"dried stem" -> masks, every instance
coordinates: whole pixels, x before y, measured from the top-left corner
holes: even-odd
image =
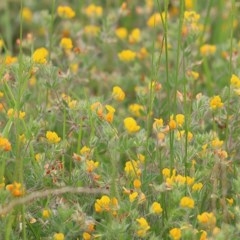
[[[80,193],[89,194],[108,194],[109,192],[108,190],[104,189],[93,188],[75,187],[61,187],[63,188],[55,189],[51,189],[39,191],[36,191],[29,194],[20,198],[15,199],[13,200],[8,204],[4,207],[0,207],[0,215],[4,215],[11,211],[13,208],[17,206],[22,204],[26,204],[36,199],[43,198],[52,195],[60,195],[66,193],[73,193],[82,194]]]

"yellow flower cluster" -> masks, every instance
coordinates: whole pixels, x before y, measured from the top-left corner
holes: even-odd
[[[69,96],[63,93],[61,96],[62,98],[67,104],[70,109],[74,109],[76,107],[77,103],[77,101],[75,100],[71,100],[73,99]]]
[[[64,234],[62,233],[55,233],[53,237],[54,240],[64,240],[65,238]]]
[[[150,228],[150,227],[146,219],[142,217],[141,218],[137,218],[136,220],[138,224],[137,236],[140,237],[144,237],[146,236],[147,232]]]
[[[71,38],[62,38],[60,42],[60,47],[61,47],[65,50],[71,50],[73,48],[73,44]]]
[[[233,86],[234,92],[238,95],[240,95],[240,79],[237,75],[233,74],[232,75],[230,81],[232,88]]]
[[[222,108],[224,104],[223,104],[220,96],[219,95],[212,97],[210,100],[210,105],[211,109],[216,110],[214,109]]]
[[[197,218],[200,224],[207,229],[213,229],[216,225],[216,218],[214,214],[215,213],[209,212],[203,212],[203,213],[198,215]]]
[[[172,172],[172,174],[169,168],[165,168],[163,169],[162,170],[162,174],[164,177],[166,183],[168,187],[172,188],[175,184],[179,185],[187,184],[188,186],[192,186],[194,184],[195,180],[195,179],[189,176],[183,176],[180,174],[176,174],[176,169],[173,169]]]
[[[140,117],[142,114],[144,110],[144,106],[139,104],[133,103],[135,104],[130,104],[128,108],[128,109],[132,115],[136,117]]]
[[[121,51],[119,54],[118,52],[118,57],[121,61],[125,62],[129,62],[134,60],[136,56],[136,53],[134,51],[128,50],[125,50]]]
[[[136,29],[133,29],[129,36],[129,43],[133,44],[139,42],[141,39],[141,32],[139,28],[134,28]]]
[[[31,22],[33,17],[33,13],[32,13],[31,9],[27,8],[29,7],[24,7],[22,10],[22,16],[23,20],[27,22]]]
[[[47,63],[48,51],[46,48],[42,47],[43,48],[39,48],[35,50],[32,57],[33,61],[34,62],[39,64],[43,64]]]
[[[51,211],[48,209],[44,209],[42,212],[42,217],[45,219],[49,218],[51,215]]]
[[[171,115],[170,118],[168,125],[170,129],[171,130],[172,130],[178,127],[182,127],[184,123],[185,119],[185,118],[183,114],[178,114],[175,116]]]
[[[182,34],[183,36],[194,35],[198,34],[201,29],[201,25],[199,23],[200,15],[198,14],[194,11],[185,11],[184,13],[184,17],[182,29]]]
[[[56,132],[51,131],[47,131],[46,136],[47,139],[49,143],[54,144],[58,143],[59,141],[60,143],[61,138],[58,136]]]
[[[115,108],[110,105],[105,105],[105,109],[100,102],[96,102],[91,105],[91,110],[95,112],[96,112],[96,113],[100,119],[105,119],[107,122],[112,123],[114,118]]]
[[[5,64],[8,65],[10,65],[17,62],[18,59],[16,58],[18,57],[6,56],[5,60]]]
[[[182,235],[181,230],[180,228],[174,228],[170,230],[169,233],[171,237],[171,239],[176,240],[180,240]]]
[[[216,51],[216,47],[215,45],[205,44],[202,46],[201,46],[200,50],[200,54],[205,57],[209,56],[214,55],[214,54]]]
[[[84,9],[84,13],[89,17],[101,17],[103,12],[103,10],[101,6],[98,6],[94,4],[90,4],[89,6]]]
[[[194,204],[195,204],[193,199],[189,197],[185,197],[187,196],[183,197],[180,201],[180,206],[184,208],[194,208]]]
[[[92,160],[86,160],[86,170],[88,173],[92,173],[99,165],[99,162],[96,162]]]
[[[125,167],[124,170],[127,176],[132,176],[137,177],[141,175],[141,169],[143,164],[145,160],[145,156],[141,154],[138,154],[138,159],[136,160],[132,160],[128,161],[125,163]]]
[[[97,199],[94,206],[97,213],[106,212],[110,212],[114,215],[116,215],[116,211],[119,209],[118,201],[116,197],[110,198],[109,196],[105,195],[104,195],[99,199]]]
[[[127,38],[128,32],[126,28],[120,27],[119,29],[118,27],[115,31],[115,35],[120,39],[123,40]]]
[[[160,214],[164,211],[163,210],[160,203],[156,202],[153,202],[150,208],[150,212],[156,214]]]
[[[119,101],[123,101],[125,98],[125,92],[118,86],[114,86],[112,92],[112,96],[115,100]]]
[[[7,190],[15,197],[19,197],[23,195],[24,193],[24,188],[23,188],[21,183],[15,182],[11,184],[9,184],[6,186],[6,190]]]
[[[124,124],[125,128],[128,132],[129,133],[135,133],[139,131],[140,129],[140,127],[135,120],[135,119],[132,118],[132,117],[128,117],[124,119]]]
[[[71,7],[67,6],[58,6],[57,10],[57,14],[61,17],[63,18],[70,19],[74,17],[75,16],[75,12]]]
[[[12,149],[11,144],[8,139],[1,136],[0,137],[0,150],[6,151],[10,151]]]
[[[26,115],[26,113],[22,111],[19,111],[17,114],[17,110],[16,112],[13,108],[10,108],[7,112],[7,116],[10,118],[14,117],[15,118],[24,119],[24,118]]]
[[[162,23],[162,20],[165,21],[165,18],[169,16],[164,12],[161,13],[155,13],[151,16],[150,17],[147,22],[148,27],[153,28],[157,26]]]

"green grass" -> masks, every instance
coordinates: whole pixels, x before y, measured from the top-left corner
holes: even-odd
[[[52,239],[57,240],[70,239],[151,239],[197,240],[210,239],[236,239],[240,236],[239,187],[239,136],[240,76],[238,55],[240,51],[238,5],[235,1],[211,0],[206,4],[202,1],[110,1],[91,1],[85,2],[69,1],[67,6],[63,1],[6,1],[0,4],[0,160],[0,236],[4,239]],[[128,33],[118,32],[119,28],[124,28]],[[154,25],[153,13],[156,17]]]

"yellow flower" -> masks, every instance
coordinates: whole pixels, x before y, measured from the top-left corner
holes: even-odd
[[[42,212],[42,217],[46,219],[50,217],[51,215],[51,213],[49,209],[44,209]]]
[[[90,234],[87,232],[83,232],[83,236],[82,234],[83,240],[91,240],[91,234]]]
[[[193,0],[185,0],[185,8],[188,9],[188,10],[193,8],[194,7]]]
[[[172,130],[176,128],[177,126],[177,124],[175,120],[174,119],[170,119],[169,123],[168,124],[169,128]]]
[[[230,81],[232,86],[236,88],[240,88],[240,81],[239,77],[234,74],[232,74]]]
[[[135,189],[136,187],[137,189],[141,187],[141,181],[139,179],[135,179],[133,183]]]
[[[223,104],[220,96],[218,95],[216,96],[215,96],[210,99],[210,105],[211,109],[216,110],[214,109],[221,108],[222,108],[224,104]]]
[[[203,213],[198,215],[197,218],[199,222],[200,223],[207,228],[213,229],[215,227],[216,223],[216,218],[212,212],[208,213],[210,212],[203,212]]]
[[[162,173],[165,178],[170,177],[171,172],[169,168],[164,168],[163,170],[162,168]]]
[[[65,238],[63,233],[55,233],[53,237],[54,240],[64,240]]]
[[[162,14],[158,13],[154,13],[148,20],[147,23],[148,27],[153,28],[161,23],[162,23],[162,18],[164,22],[164,19],[165,21],[166,16],[165,12],[160,13]]]
[[[22,16],[23,20],[27,22],[31,22],[33,17],[33,13],[32,12],[29,8],[25,7],[22,9]]]
[[[138,224],[138,226],[137,235],[140,237],[145,237],[147,233],[147,232],[150,228],[150,227],[146,219],[142,217],[137,219],[136,220]]]
[[[114,86],[112,91],[112,95],[115,100],[119,101],[123,101],[125,98],[125,94],[123,90],[118,86]]]
[[[132,116],[139,117],[141,116],[143,111],[144,111],[144,107],[142,105],[138,104],[135,103],[135,104],[128,105],[130,106],[128,107],[129,111],[134,115]]]
[[[6,56],[5,60],[5,64],[8,65],[10,65],[17,62],[17,57],[7,56]]]
[[[145,59],[148,55],[149,54],[146,48],[144,47],[142,47],[138,53],[137,54],[137,55],[140,60]],[[157,85],[160,86],[160,84]],[[156,87],[155,88],[156,90]]]
[[[47,63],[48,51],[46,48],[42,47],[43,48],[39,48],[34,51],[32,58],[33,58],[33,62],[41,64],[43,64]]]
[[[163,119],[161,118],[157,119],[156,117],[154,120],[153,127],[154,131],[158,132],[163,126]]]
[[[71,7],[67,6],[59,6],[57,9],[57,13],[60,17],[64,18],[69,19],[73,18],[75,16],[75,12],[74,11]]]
[[[197,23],[199,21],[200,17],[201,16],[194,11],[185,11],[184,14],[184,22],[193,23]]]
[[[139,28],[134,28],[136,29],[133,29],[129,36],[129,43],[133,44],[139,42],[141,38],[141,32]]]
[[[177,125],[181,127],[183,126],[185,119],[184,115],[182,114],[177,114],[175,118],[176,120]]]
[[[88,25],[84,27],[84,32],[87,36],[92,37],[94,37],[98,35],[100,31],[100,27],[99,27],[95,25]]]
[[[136,53],[130,50],[125,50],[121,51],[119,54],[118,52],[118,57],[121,61],[125,62],[129,62],[134,60],[136,56]]]
[[[11,148],[11,144],[8,139],[0,136],[0,150],[6,151],[10,151],[12,147]]]
[[[187,76],[195,80],[197,80],[199,77],[199,73],[195,71],[189,71],[191,70],[187,71]]]
[[[118,211],[119,206],[118,205],[118,201],[115,197],[111,199],[106,195],[103,195],[101,198],[96,200],[94,207],[95,207],[95,211],[98,213],[100,213],[104,211],[112,211],[113,214],[117,209]]]
[[[154,201],[150,208],[150,212],[155,214],[159,214],[163,212],[163,210],[160,204],[161,203],[155,202]]]
[[[218,140],[220,139],[216,137],[216,138],[211,141],[211,143],[212,147],[217,148],[221,148],[224,142],[222,140]]]
[[[38,163],[42,158],[42,155],[40,153],[36,153],[38,154],[35,154],[35,159]]]
[[[208,240],[207,236],[207,232],[203,230],[199,231],[201,232],[200,239],[198,240]]]
[[[140,126],[136,124],[138,123],[131,117],[128,117],[124,119],[124,125],[126,129],[128,132],[129,133],[134,133],[139,131],[140,130]]]
[[[178,140],[182,139],[185,135],[185,130],[180,130],[182,131],[178,131],[177,134],[177,138]],[[193,137],[193,135],[189,130],[188,132],[188,136],[187,137],[188,141],[191,141]]]
[[[15,197],[19,197],[23,195],[24,193],[24,188],[23,188],[21,183],[15,182],[13,184],[9,184],[6,186],[6,190],[10,191],[13,196]]]
[[[84,13],[89,17],[101,17],[103,12],[103,10],[101,6],[98,6],[94,4],[90,4],[89,6],[84,9]]]
[[[48,131],[47,130],[46,137],[49,143],[53,143],[54,144],[60,142],[61,138],[59,137],[58,136],[56,132]]]
[[[227,202],[230,206],[232,206],[234,202],[233,198],[226,198]]]
[[[83,146],[80,151],[81,156],[82,155],[87,155],[85,156],[90,155],[88,154],[92,151],[91,150],[89,147],[85,146]]]
[[[0,39],[0,50],[3,48],[5,44],[4,45],[4,40],[2,39]]]
[[[60,44],[61,47],[65,50],[70,50],[74,47],[73,46],[71,38],[62,38]]]
[[[12,117],[21,119],[25,119],[24,118],[26,114],[25,112],[19,111],[18,115],[17,112],[12,108],[11,108],[7,111],[7,115],[10,119]]]
[[[124,170],[126,174],[126,175],[130,176],[134,176],[136,177],[140,175],[141,175],[141,170],[139,165],[138,162],[137,162],[134,160],[130,161],[128,161],[125,163],[125,167]]]
[[[202,46],[201,45],[200,52],[202,56],[208,56],[213,55],[216,51],[216,46],[214,45],[206,44]]]
[[[200,181],[199,183],[197,183],[193,184],[192,189],[192,191],[200,191],[202,189],[203,185]]]
[[[194,208],[194,200],[192,198],[188,197],[183,197],[180,201],[180,206],[184,208]]]
[[[130,194],[129,197],[130,202],[133,202],[138,196],[139,195],[138,192],[134,192]]]
[[[169,233],[170,233],[171,238],[174,240],[180,240],[181,236],[181,229],[179,228],[175,228],[171,229]]]
[[[115,30],[115,34],[118,38],[122,40],[126,39],[126,38],[128,34],[128,32],[126,28],[122,27],[119,28],[118,28]]]
[[[88,173],[90,173],[94,171],[99,165],[99,162],[95,162],[92,160],[86,160],[86,169]]]

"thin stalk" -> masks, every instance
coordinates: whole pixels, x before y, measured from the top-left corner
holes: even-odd
[[[48,48],[49,54],[49,59],[51,62],[51,56],[53,44],[53,37],[54,27],[54,23],[55,7],[55,0],[52,0],[51,11],[51,17],[49,31],[49,50]]]
[[[207,1],[208,5],[207,3],[207,7],[206,10],[207,8],[206,17],[205,15],[204,20],[203,29],[199,40],[200,46],[203,45],[204,37],[206,30],[209,19],[211,7],[212,7],[213,0]]]
[[[176,110],[177,95],[178,85],[179,68],[180,62],[180,53],[182,42],[182,30],[184,15],[184,1],[182,0],[180,2],[180,17],[178,29],[178,39],[177,48],[176,59],[176,63],[175,70],[176,68],[174,83],[174,92],[173,111],[175,114]]]
[[[232,60],[233,54],[233,39],[234,25],[234,21],[236,12],[235,11],[236,7],[235,0],[232,0],[231,15],[231,24],[230,41],[230,56],[229,65],[228,70],[229,68],[229,78],[227,79],[230,79],[232,74],[233,74],[233,58]],[[227,144],[229,136],[229,122],[230,114],[231,114],[229,111],[230,107],[231,89],[230,83],[229,81],[228,88],[228,96],[226,105],[227,109],[226,129],[225,135],[226,151],[228,151],[229,147],[229,145]],[[234,166],[234,171],[236,177],[236,166]],[[236,161],[233,162],[236,163]]]

